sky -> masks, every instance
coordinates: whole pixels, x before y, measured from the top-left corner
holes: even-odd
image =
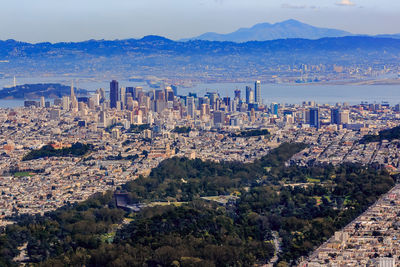
[[[315,26],[340,29],[359,34],[400,33],[400,0],[395,0],[1,0],[0,19],[0,40],[12,39],[36,43],[41,42],[80,41],[92,39],[115,39],[138,38],[148,35],[160,35],[175,40],[197,36],[206,32],[228,33],[243,27],[250,27],[255,24],[265,22],[274,23],[290,19],[295,19]]]

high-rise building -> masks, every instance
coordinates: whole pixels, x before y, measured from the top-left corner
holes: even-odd
[[[191,96],[188,96],[186,100],[187,102],[187,110],[188,116],[192,117],[190,118],[195,118],[195,109],[196,111],[195,102],[195,98]]]
[[[310,126],[319,129],[320,127],[319,108],[310,108]]]
[[[255,83],[255,87],[254,92],[255,103],[260,104],[262,104],[261,93],[261,83],[260,81],[256,81]]]
[[[99,120],[100,124],[104,127],[107,127],[107,115],[105,111],[101,111],[99,117],[100,117]]]
[[[241,90],[237,89],[234,91],[235,99],[240,99],[241,97]]]
[[[176,95],[177,97],[178,93],[178,87],[175,85],[171,85],[171,87],[173,91],[174,95]]]
[[[156,90],[155,93],[155,100],[164,101],[165,101],[165,94],[164,90]]]
[[[214,125],[223,124],[225,120],[224,112],[222,111],[214,111],[213,116]]]
[[[140,97],[140,96],[143,92],[143,88],[141,87],[135,87],[134,92],[133,98],[134,100],[138,100]]]
[[[255,103],[254,102],[254,92],[251,87],[247,86],[246,87],[246,103],[249,104]]]
[[[165,91],[166,101],[174,101],[174,92],[170,86],[169,86],[167,87],[166,87]]]
[[[120,93],[121,109],[125,109],[126,103],[126,89],[125,87],[121,87],[120,92]]]
[[[96,90],[96,94],[100,95],[99,96],[99,102],[103,102],[106,98],[106,96],[105,89],[103,88],[98,89]]]
[[[63,96],[62,99],[62,108],[63,110],[67,110],[67,112],[70,108],[70,98],[67,96]]]
[[[126,87],[126,99],[131,96],[133,99],[134,97],[134,93],[135,95],[134,91],[134,87]]]
[[[332,109],[331,112],[331,123],[334,124],[348,124],[349,122],[349,110]]]
[[[72,103],[74,100],[76,100],[76,97],[74,91],[74,84],[72,80],[71,84],[70,93],[70,98]]]
[[[271,103],[271,113],[275,115],[278,115],[279,108],[279,104],[277,103]]]
[[[117,108],[117,103],[119,100],[119,86],[117,81],[116,80],[112,80],[110,83],[110,108]]]
[[[340,124],[340,109],[336,108],[331,110],[331,123],[334,124]]]
[[[44,96],[41,96],[40,99],[40,107],[44,108],[45,106],[45,100]]]
[[[340,124],[349,124],[350,121],[349,116],[349,110],[341,110],[339,114],[340,116]]]
[[[214,110],[217,109],[217,101],[219,98],[219,97],[218,93],[212,92],[207,92],[206,95],[210,100],[210,105]]]

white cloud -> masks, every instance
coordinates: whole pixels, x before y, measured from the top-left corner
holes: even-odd
[[[355,6],[355,3],[354,3],[349,0],[341,0],[340,2],[336,3],[336,5],[345,6]]]

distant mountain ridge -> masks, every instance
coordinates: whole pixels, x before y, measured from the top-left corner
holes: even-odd
[[[271,40],[295,38],[308,39],[319,39],[329,37],[341,37],[353,35],[352,33],[346,31],[334,29],[316,27],[293,19],[273,24],[267,23],[263,23],[257,24],[250,28],[241,28],[231,33],[225,34],[221,34],[213,32],[206,33],[196,37],[180,40],[182,41],[197,40],[218,41],[222,41],[239,42],[237,43],[252,41],[267,41]]]
[[[400,39],[363,36],[351,36],[319,39],[315,40],[293,38],[268,41],[256,41],[239,43],[233,42],[205,41],[197,40],[185,42],[179,42],[158,36],[147,36],[141,39],[109,40],[91,40],[82,42],[46,43],[31,44],[12,40],[0,41],[0,73],[12,75],[24,73],[31,75],[51,74],[60,75],[98,75],[145,76],[149,75],[166,78],[177,79],[197,77],[209,81],[230,81],[234,78],[254,80],[275,75],[277,66],[284,65],[291,69],[303,64],[331,66],[335,65],[346,66],[366,65],[379,66],[390,64],[398,65],[400,61]]]

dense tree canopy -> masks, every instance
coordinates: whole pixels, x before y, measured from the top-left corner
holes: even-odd
[[[26,155],[23,158],[24,161],[42,158],[47,157],[62,157],[71,156],[76,157],[85,155],[88,152],[92,149],[93,149],[93,146],[89,144],[75,143],[70,146],[72,147],[67,147],[59,149],[55,149],[51,144],[46,145],[37,150],[32,150]]]
[[[294,264],[299,257],[307,254],[358,215],[394,185],[394,179],[383,169],[352,164],[299,167],[285,164],[296,153],[305,148],[305,144],[284,144],[253,163],[225,162],[218,163],[196,159],[174,158],[165,160],[146,177],[141,177],[122,186],[118,192],[126,193],[131,204],[163,201],[167,205],[149,206],[136,213],[126,212],[116,207],[112,192],[97,194],[82,203],[66,206],[43,216],[22,216],[15,219],[18,223],[5,228],[0,236],[0,265],[13,266],[12,258],[18,254],[17,247],[28,241],[27,251],[31,261],[43,266],[237,266],[249,266],[266,263],[274,254],[273,231],[277,232],[282,241],[279,261]],[[203,200],[202,196],[237,195],[236,201],[224,204]]]

